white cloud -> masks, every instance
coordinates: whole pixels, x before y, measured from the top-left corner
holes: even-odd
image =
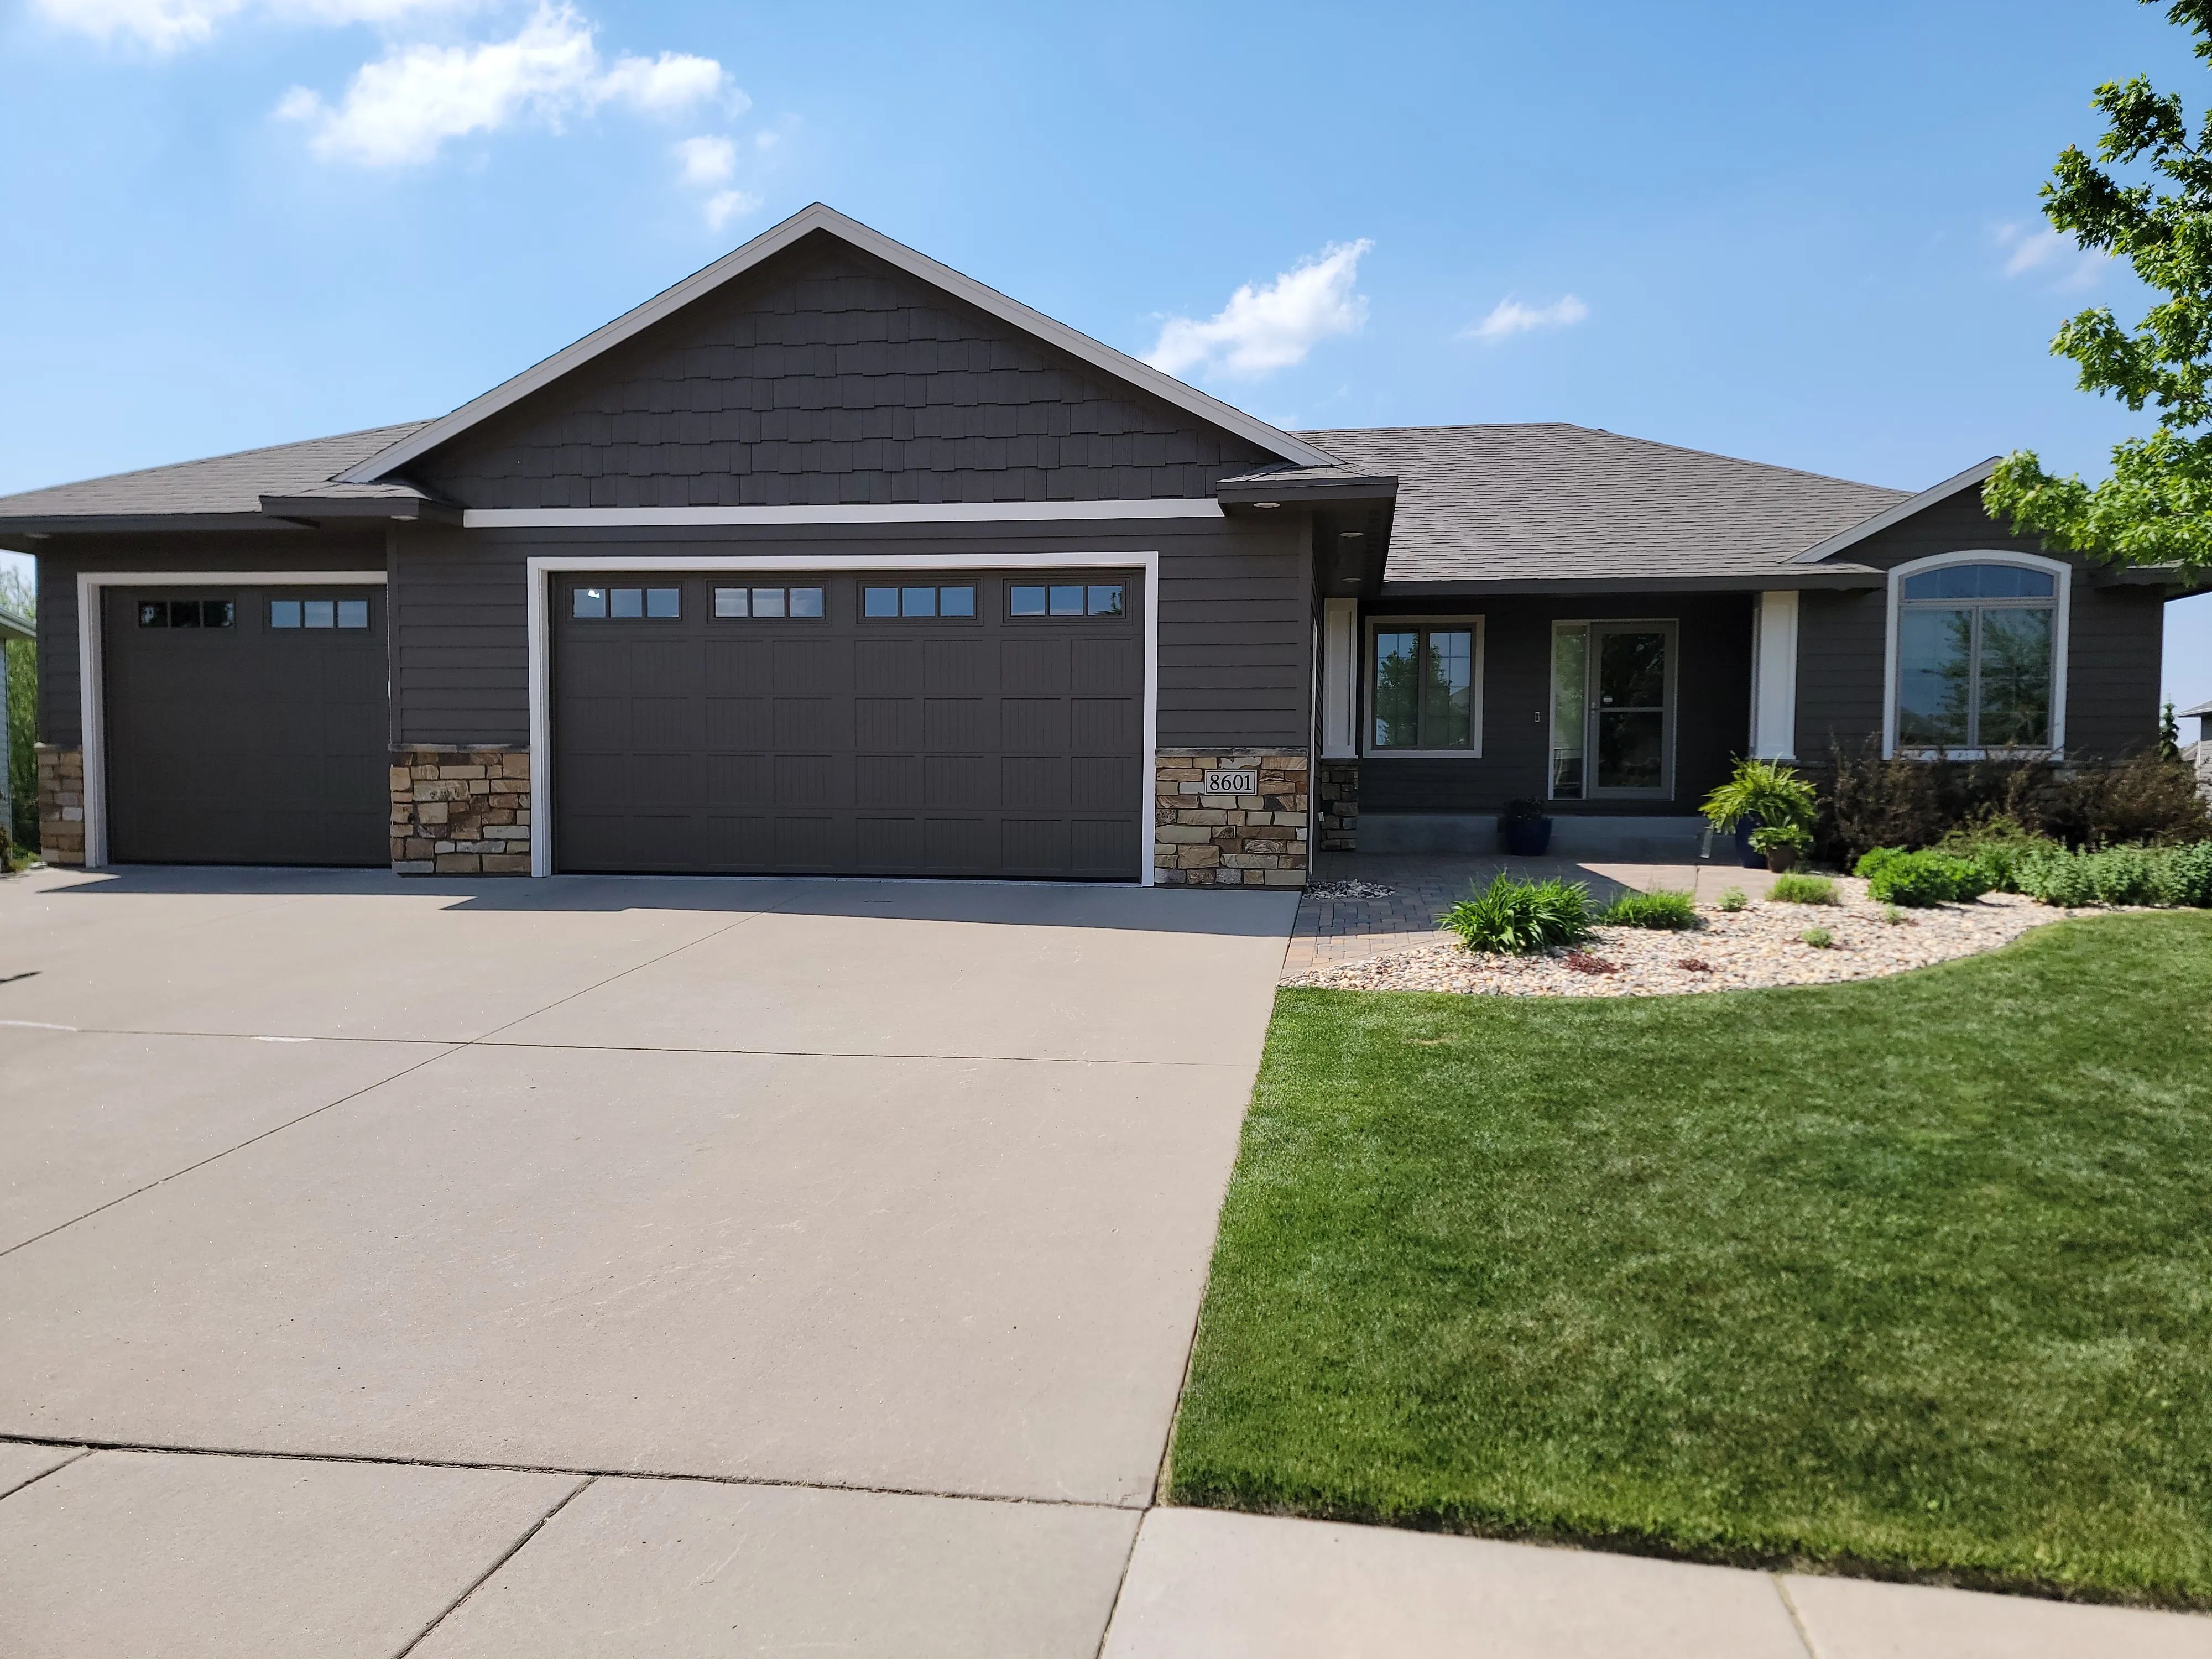
[[[1328,244],[1319,255],[1304,258],[1265,287],[1239,286],[1223,311],[1204,322],[1183,317],[1168,318],[1146,362],[1170,374],[1214,372],[1235,379],[1253,379],[1299,362],[1322,337],[1358,331],[1368,315],[1368,300],[1353,291],[1358,261],[1373,245],[1364,238],[1351,244]]]
[[[2045,273],[2061,289],[2077,290],[2094,286],[2114,257],[2100,250],[2082,250],[2074,239],[2048,227],[2032,228],[2016,223],[1998,226],[1995,240],[2008,252],[2002,273],[2008,279],[2039,271]]]
[[[736,146],[727,137],[703,136],[684,139],[672,147],[686,184],[710,186],[724,184],[734,177],[736,167]]]
[[[210,39],[219,23],[251,8],[284,21],[337,26],[362,22],[386,23],[417,11],[468,9],[475,0],[34,0],[35,9],[56,24],[105,41],[131,37],[157,51],[168,51]]]
[[[1531,307],[1510,299],[1501,301],[1481,321],[1462,331],[1460,337],[1494,343],[1517,334],[1543,328],[1566,326],[1583,321],[1588,315],[1588,306],[1571,293],[1548,306]]]
[[[709,230],[719,231],[731,218],[751,213],[762,207],[763,198],[735,189],[715,192],[704,204],[705,219]]]
[[[542,6],[514,38],[473,46],[404,46],[359,70],[336,108],[308,88],[295,88],[278,103],[276,114],[313,125],[312,149],[320,156],[374,166],[405,166],[429,161],[445,140],[531,119],[558,130],[564,118],[613,103],[658,116],[677,113],[723,89],[727,76],[715,60],[667,52],[656,60],[626,56],[604,66],[590,26],[566,4]]]

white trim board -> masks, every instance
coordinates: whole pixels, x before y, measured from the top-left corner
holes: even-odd
[[[83,774],[84,868],[104,868],[107,863],[102,590],[115,586],[386,586],[387,574],[381,568],[371,571],[173,571],[79,572],[76,585],[81,752]]]
[[[541,879],[553,874],[553,759],[550,736],[550,587],[555,574],[606,571],[668,571],[672,572],[934,569],[1139,568],[1144,572],[1145,608],[1142,804],[1139,818],[1139,885],[1154,885],[1155,797],[1158,744],[1158,679],[1159,552],[1155,550],[1065,554],[1047,558],[1035,554],[927,554],[819,556],[717,555],[686,557],[569,555],[530,556],[526,561],[532,876]]]
[[[927,524],[1065,523],[1069,521],[1221,519],[1225,515],[1218,501],[1209,497],[1138,500],[1028,502],[860,504],[763,507],[595,507],[543,509],[468,509],[462,517],[465,529],[655,528]]]
[[[1342,460],[979,283],[817,202],[554,355],[337,476],[340,483],[372,483],[590,361],[817,231],[826,233],[1095,368],[1302,466],[1339,466]]]
[[[2056,612],[2054,625],[2050,748],[2046,750],[1996,750],[1998,756],[2045,755],[2053,761],[2063,760],[2071,592],[2075,572],[2065,562],[2044,556],[2007,550],[1960,550],[1899,564],[1888,573],[1885,629],[1882,756],[1885,760],[1898,757],[1898,649],[1903,582],[1908,576],[1942,567],[1973,563],[2012,564],[2050,573],[2055,576]],[[1942,758],[1978,760],[1990,757],[1991,752],[1977,748],[1942,751]],[[1932,751],[1909,750],[1914,757],[1936,758]]]

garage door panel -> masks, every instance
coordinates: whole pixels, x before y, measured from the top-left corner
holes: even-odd
[[[1068,866],[1069,825],[1063,820],[1009,818],[1001,823],[1001,863],[1009,872],[1043,876],[1065,874]]]
[[[1140,713],[1139,705],[1131,698],[1078,698],[1070,700],[1070,748],[1080,754],[1127,753],[1136,746]]]
[[[764,752],[732,755],[710,755],[707,757],[708,801],[711,806],[754,806],[765,808],[775,805],[775,782],[770,755]]]
[[[1014,811],[1068,807],[1068,760],[1059,756],[1005,757],[1000,762],[1000,805]]]
[[[1148,806],[1142,751],[1145,663],[1139,603],[1112,616],[1014,617],[1004,574],[874,576],[846,573],[757,578],[745,617],[715,617],[713,590],[729,576],[625,574],[621,585],[684,586],[674,617],[577,618],[569,593],[611,580],[586,574],[556,579],[553,672],[553,857],[563,869],[1133,878],[1139,873]],[[822,590],[820,615],[758,614],[769,580]],[[896,587],[897,616],[860,616],[860,589],[866,585]],[[946,582],[974,587],[970,614],[936,615],[936,594]]]
[[[773,745],[769,699],[763,697],[709,697],[706,703],[707,739],[709,749],[718,751],[765,750]]]
[[[385,865],[390,860],[388,662],[383,593],[371,587],[190,586],[105,590],[101,605],[109,857],[118,862]],[[320,600],[331,626],[282,628],[271,626],[270,600]],[[362,626],[339,628],[337,599]]]
[[[854,802],[860,808],[915,806],[924,804],[921,757],[910,754],[860,754],[854,760]]]
[[[991,763],[985,757],[970,755],[930,755],[923,757],[925,805],[935,808],[998,805]]]
[[[1006,640],[1001,646],[1000,691],[1008,695],[1063,696],[1068,690],[1068,642],[1059,638]]]

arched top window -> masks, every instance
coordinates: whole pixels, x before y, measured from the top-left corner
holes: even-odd
[[[2057,561],[2027,554],[1966,552],[1914,562],[1891,573],[1889,730],[1891,752],[1978,756],[1995,753],[2057,750],[2062,740],[2067,568]]]

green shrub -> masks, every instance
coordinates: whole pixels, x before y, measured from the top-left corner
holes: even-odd
[[[2131,905],[2212,908],[2212,841],[2169,848],[2119,847],[2097,851],[2071,852],[2054,845],[2023,855],[2015,872],[2018,890],[2040,902],[2055,906]]]
[[[1886,925],[1895,926],[1902,925],[1906,920],[1900,909],[1895,904],[1883,904],[1881,914],[1882,919]]]
[[[1516,880],[1500,872],[1486,889],[1455,905],[1438,919],[1438,926],[1457,934],[1467,950],[1523,954],[1580,941],[1590,933],[1588,886],[1552,879],[1536,883]]]
[[[1816,949],[1826,949],[1833,946],[1833,935],[1828,928],[1816,927],[1806,930],[1801,936],[1802,942]]]
[[[1725,913],[1736,913],[1745,909],[1748,902],[1747,896],[1741,887],[1731,886],[1723,890],[1717,901],[1717,908]]]
[[[1817,799],[1814,786],[1790,767],[1769,761],[1739,758],[1729,781],[1712,790],[1703,805],[1702,813],[1718,830],[1729,832],[1747,817],[1771,827],[1793,826],[1809,830],[1816,817]]]
[[[1914,908],[1925,908],[1942,903],[1971,902],[1992,886],[1984,871],[1973,861],[1935,851],[1909,852],[1894,847],[1872,849],[1860,859],[1854,872],[1869,882],[1869,895],[1875,902]]]
[[[1623,893],[1613,900],[1597,918],[1601,925],[1665,930],[1685,930],[1696,927],[1699,923],[1692,894],[1686,891],[1658,890],[1646,893]]]
[[[2017,872],[2021,862],[2029,855],[2055,848],[2060,844],[2023,826],[2015,817],[1995,814],[1958,827],[1943,836],[1936,850],[1974,864],[1985,884],[1985,890],[2018,892]]]
[[[1840,899],[1833,881],[1825,877],[1791,873],[1777,876],[1767,894],[1769,901],[1799,904],[1832,905],[1839,903]]]

